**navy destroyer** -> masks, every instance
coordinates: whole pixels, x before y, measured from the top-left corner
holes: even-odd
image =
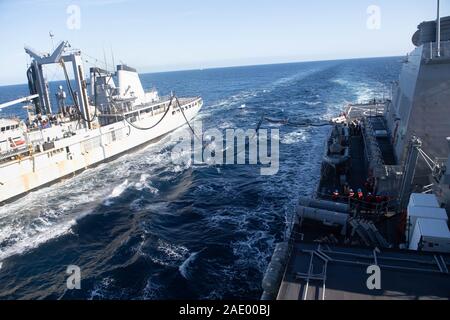
[[[412,41],[416,48],[404,59],[399,81],[394,84],[391,99],[374,99],[365,103],[347,105],[341,116],[329,122],[332,128],[326,145],[318,188],[312,197],[301,197],[289,228],[287,241],[277,244],[263,281],[263,299],[293,300],[450,299],[450,233],[448,225],[448,213],[450,209],[450,46],[450,17],[440,18],[439,12],[437,20],[420,23]],[[379,272],[380,283],[373,286],[369,278]]]
[[[172,94],[167,97],[160,97],[156,89],[145,93],[136,70],[126,65],[118,65],[117,70],[112,72],[95,67],[91,68],[89,80],[85,75],[81,51],[72,49],[68,42],[64,41],[51,53],[42,54],[30,48],[24,48],[32,61],[27,73],[30,95],[10,102],[0,104],[0,110],[21,103],[27,103],[27,119],[9,118],[0,119],[0,204],[11,201],[36,189],[69,177],[99,163],[114,159],[124,153],[156,140],[185,124],[195,117],[203,105],[203,101],[201,97],[179,98]],[[48,83],[44,73],[44,66],[54,64],[61,66],[65,77],[68,94],[60,87],[56,95],[58,108],[53,107]],[[71,66],[73,79],[69,79],[69,70],[66,65]],[[68,95],[72,103],[65,103]]]

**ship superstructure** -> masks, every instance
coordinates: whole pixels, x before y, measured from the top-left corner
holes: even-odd
[[[386,107],[386,119],[388,128],[391,135],[394,152],[399,163],[405,161],[408,144],[413,136],[419,137],[423,143],[423,149],[431,158],[447,158],[448,152],[446,137],[450,137],[450,114],[449,110],[450,92],[450,36],[450,17],[446,17],[440,20],[441,31],[438,43],[436,39],[436,22],[432,21],[421,23],[413,37],[413,42],[417,47],[405,58],[399,81],[393,85],[392,99]],[[429,170],[425,163],[418,162],[415,182],[422,183],[428,178]]]
[[[417,48],[404,59],[399,81],[393,85],[392,99],[384,100],[379,99],[346,106],[343,116],[330,121],[332,127],[326,146],[318,188],[312,197],[301,197],[290,226],[288,240],[277,245],[263,281],[263,299],[298,300],[395,299],[450,299],[450,235],[448,214],[450,207],[450,53],[450,16],[442,19],[438,16],[437,21],[423,22],[412,39]],[[380,288],[371,288],[366,279],[379,267],[383,281]]]
[[[27,108],[28,117],[25,121],[17,119],[0,119],[0,204],[13,200],[31,191],[73,175],[99,163],[114,159],[124,153],[156,140],[187,123],[196,116],[203,104],[201,97],[179,98],[172,94],[167,97],[160,97],[156,89],[145,93],[136,70],[126,65],[119,65],[114,73],[94,67],[90,69],[90,78],[86,80],[81,51],[72,49],[68,42],[61,42],[52,54],[42,54],[30,48],[25,49],[33,60],[27,72],[30,96],[0,105],[1,109],[17,103],[30,102]],[[68,93],[61,87],[56,94],[57,106],[53,106],[48,84],[44,76],[43,67],[49,64],[59,64],[64,72]],[[68,78],[70,69],[74,78]],[[65,101],[71,99],[71,105]]]

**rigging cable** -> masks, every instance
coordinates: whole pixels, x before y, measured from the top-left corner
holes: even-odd
[[[183,110],[180,105],[178,98],[176,98],[177,103],[180,110],[183,115],[184,118],[190,129],[194,135],[202,144],[204,149],[206,149],[213,142],[212,140],[207,143],[204,142],[202,138],[199,137],[191,125],[186,116]],[[254,133],[253,136],[249,138],[249,142],[255,138],[255,137],[259,132],[261,126],[264,120],[264,115],[263,115],[258,123]],[[236,156],[242,153],[245,149],[237,153]],[[229,148],[227,148],[222,150],[222,152],[226,152]]]
[[[123,116],[125,121],[131,126],[138,130],[145,131],[151,130],[161,123],[162,121],[167,115],[170,110],[171,107],[174,99],[176,97],[172,96],[169,104],[164,114],[159,120],[157,123],[150,127],[145,128],[137,126],[130,121],[126,117],[123,112],[122,115]],[[111,102],[115,105],[115,103],[111,98]]]
[[[210,141],[207,143],[203,142],[203,139],[199,137],[191,125],[186,116],[183,110],[180,105],[178,98],[176,98],[177,103],[180,110],[183,115],[184,118],[190,129],[194,135],[202,144],[204,149],[208,147],[214,141]],[[258,134],[262,124],[265,118],[265,115],[263,114],[256,127],[253,136],[249,138],[249,142],[254,139],[257,134]],[[240,154],[244,151],[245,151],[245,147],[244,149],[237,153],[236,156]],[[222,150],[222,152],[226,152],[229,148],[227,148]]]
[[[180,103],[177,97],[175,97],[179,110],[181,110],[181,112],[187,124],[195,137],[203,144],[203,139],[199,137],[193,128],[188,120]],[[210,142],[207,146],[209,146]]]
[[[265,119],[265,115],[263,114],[261,117],[261,118],[257,124],[255,131],[252,137],[249,138],[249,142],[254,139],[259,132],[262,124],[263,123]],[[245,148],[240,151],[236,153],[236,157],[245,151],[246,151],[246,148]],[[229,147],[225,148],[227,149],[222,150],[222,152],[225,152],[231,148]],[[234,144],[233,147],[234,149]]]
[[[291,120],[287,119],[283,119],[279,120],[277,119],[265,118],[268,122],[273,123],[279,124],[296,127],[321,127],[333,125],[333,123],[332,122],[314,123],[306,121],[307,122],[292,122]]]
[[[78,104],[77,98],[70,82],[70,81],[65,64],[63,60],[61,60],[60,63],[63,69],[66,81],[71,95],[79,115],[83,120],[89,123],[91,123],[97,118],[98,114],[98,110],[96,105],[94,106],[95,110],[95,113],[92,119],[86,119],[82,113]]]

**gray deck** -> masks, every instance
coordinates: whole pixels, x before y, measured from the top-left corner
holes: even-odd
[[[450,265],[450,257],[446,255],[438,255],[393,251],[375,252],[369,249],[334,247],[315,244],[304,244],[296,243],[279,291],[278,300],[418,300],[450,300],[450,276],[448,272]],[[366,284],[368,277],[367,266],[379,264],[381,271],[381,290],[369,290]]]
[[[400,216],[381,215],[373,215],[373,208],[370,206],[361,211],[352,212],[352,221],[357,222],[354,218],[363,218],[364,226],[371,219],[379,234],[387,240],[387,244],[362,241],[363,236],[357,232],[359,227],[352,225],[353,231],[347,230],[344,236],[341,228],[306,219],[295,225],[290,239],[293,244],[282,282],[278,292],[277,300],[437,300],[450,300],[450,255],[431,254],[391,249],[373,249],[377,247],[390,248],[389,244],[396,246],[399,240],[397,228]],[[368,169],[366,163],[369,156],[365,142],[376,143],[384,165],[394,165],[396,161],[383,114],[384,104],[369,104],[348,105],[346,118],[351,122],[364,121],[363,133],[354,131],[349,140],[351,161],[335,169],[324,164],[318,194],[319,198],[329,200],[332,190],[343,190],[337,172],[344,174],[349,185],[354,190],[361,188],[366,195],[364,184],[367,178]],[[367,268],[374,265],[380,266],[381,272],[381,290],[369,290],[366,283],[368,279]],[[376,141],[367,139],[367,131],[374,136]],[[342,201],[349,201],[344,197]]]
[[[385,103],[366,103],[362,104],[351,104],[347,106],[346,111],[347,116],[350,121],[357,120],[358,120],[364,117],[377,116],[382,116],[384,112],[385,107]]]

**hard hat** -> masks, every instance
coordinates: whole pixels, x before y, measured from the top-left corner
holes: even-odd
[[[60,90],[63,90],[63,86],[61,84],[59,87]]]

